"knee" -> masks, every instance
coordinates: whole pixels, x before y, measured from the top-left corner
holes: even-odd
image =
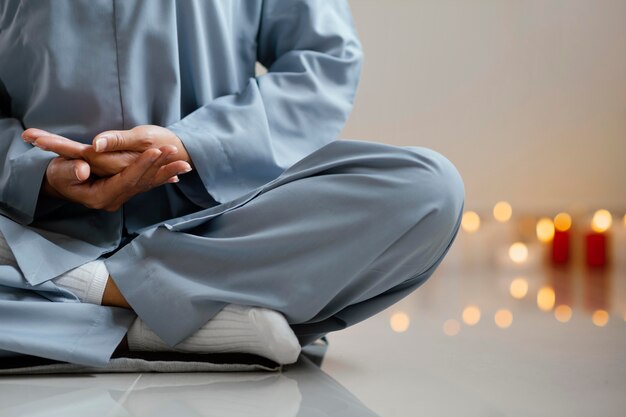
[[[403,204],[402,210],[410,216],[414,224],[413,240],[421,253],[427,257],[423,260],[429,263],[434,263],[444,254],[457,232],[464,203],[465,193],[464,185],[460,174],[456,168],[446,157],[435,151],[421,147],[404,147],[397,151],[403,153],[402,157],[404,169],[399,173],[405,180],[401,191]]]
[[[391,220],[384,222],[384,227],[398,234],[404,234],[409,228],[418,230],[410,235],[416,240],[435,242],[440,236],[443,241],[452,239],[463,207],[465,194],[463,181],[457,169],[446,157],[435,151],[427,148],[414,146],[402,147],[379,143],[356,141],[336,141],[332,150],[329,146],[328,151],[333,151],[333,157],[339,158],[348,174],[362,174],[364,194],[368,202],[366,206],[373,215],[381,215]]]
[[[431,202],[433,210],[437,212],[437,220],[442,223],[439,225],[456,224],[464,204],[465,192],[463,180],[455,166],[443,155],[431,149],[420,147],[404,147],[412,156],[414,168],[411,176],[418,195]]]

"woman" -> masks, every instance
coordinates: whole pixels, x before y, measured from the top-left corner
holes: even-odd
[[[15,261],[0,268],[0,350],[92,365],[105,365],[134,322],[169,347],[188,339],[225,309],[252,307],[284,317],[302,347],[330,332],[350,326],[388,307],[420,286],[441,262],[458,229],[464,193],[460,175],[449,161],[432,150],[335,139],[351,110],[363,57],[346,1],[297,0],[183,1],[62,1],[46,4],[7,0],[0,3],[0,230]],[[254,75],[257,60],[269,70],[266,75]]]

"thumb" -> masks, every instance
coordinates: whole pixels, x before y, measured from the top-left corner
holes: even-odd
[[[88,163],[83,160],[76,159],[74,160],[67,160],[64,162],[66,179],[71,182],[83,182],[88,179],[91,173],[90,167]]]
[[[96,136],[93,141],[93,146],[96,152],[123,151],[128,151],[137,150],[139,149],[134,149],[135,147],[133,130],[122,130],[120,131],[109,131],[103,132]]]

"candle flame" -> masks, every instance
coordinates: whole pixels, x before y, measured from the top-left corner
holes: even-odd
[[[480,310],[477,306],[471,305],[465,308],[462,315],[463,320],[467,325],[472,326],[476,324],[480,321],[481,314]]]
[[[528,283],[526,279],[522,277],[520,277],[513,280],[510,285],[510,293],[513,298],[519,299],[523,299],[527,295],[528,291]]]
[[[554,224],[552,220],[548,218],[541,218],[538,222],[536,227],[536,231],[538,239],[542,242],[546,243],[552,241],[554,237],[555,232],[555,228]]]
[[[563,323],[567,322],[571,319],[572,315],[572,308],[566,305],[560,305],[558,306],[557,306],[554,312],[555,316],[558,321]]]
[[[570,215],[567,213],[560,213],[555,216],[554,221],[554,225],[557,231],[566,231],[570,229],[572,224],[572,220]]]
[[[607,311],[603,310],[595,310],[592,316],[592,321],[596,326],[601,327],[605,327],[609,320],[609,315]]]
[[[463,230],[469,233],[475,232],[479,229],[480,225],[480,217],[476,212],[472,211],[468,211],[463,214],[462,221],[462,226]]]
[[[545,286],[540,289],[537,294],[537,304],[540,310],[545,311],[550,311],[554,307],[555,301],[555,292],[553,288],[548,286]]]
[[[528,248],[524,243],[520,242],[516,242],[510,246],[509,251],[509,256],[514,263],[520,264],[525,262],[528,258]]]
[[[503,329],[505,329],[511,326],[513,319],[513,317],[511,311],[507,309],[501,309],[496,312],[496,313],[494,317],[495,322],[497,326]]]
[[[592,221],[591,227],[595,232],[602,233],[606,231],[611,228],[612,222],[612,217],[611,213],[607,210],[601,209],[602,210],[597,210],[594,214]]]
[[[448,336],[454,336],[458,334],[460,330],[460,324],[457,320],[453,319],[449,319],[444,322],[443,327],[444,334]]]
[[[390,326],[394,332],[402,333],[409,329],[410,323],[409,317],[406,313],[400,312],[392,315],[390,319]]]
[[[512,215],[512,207],[508,202],[504,201],[500,201],[494,206],[493,211],[494,218],[499,222],[503,223],[509,221]]]

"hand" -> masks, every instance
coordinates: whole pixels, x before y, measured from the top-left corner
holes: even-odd
[[[186,169],[181,165],[185,162],[179,161],[167,163],[167,157],[174,152],[174,148],[170,146],[165,146],[158,149],[149,149],[139,155],[134,162],[117,174],[107,178],[94,179],[90,174],[90,168],[87,162],[79,159],[71,160],[60,157],[53,159],[48,166],[45,177],[43,189],[45,193],[79,203],[89,208],[104,210],[111,212],[118,210],[132,196],[168,182],[175,182],[179,174]]]
[[[130,130],[117,131],[113,130],[100,133],[93,139],[93,147],[96,152],[114,152],[127,151],[142,152],[148,149],[160,147],[166,145],[172,145],[178,149],[177,160],[181,160],[191,164],[191,160],[182,142],[173,132],[166,128],[154,125],[139,125]]]
[[[152,125],[142,125],[126,131],[106,131],[96,135],[93,141],[93,147],[40,129],[31,128],[26,130],[22,136],[24,140],[43,149],[54,152],[68,159],[83,159],[89,163],[92,173],[98,176],[104,177],[117,174],[134,162],[143,151],[171,144],[176,149],[169,157],[169,161],[186,161],[186,167],[191,167],[191,160],[183,144],[174,133],[165,128]]]

